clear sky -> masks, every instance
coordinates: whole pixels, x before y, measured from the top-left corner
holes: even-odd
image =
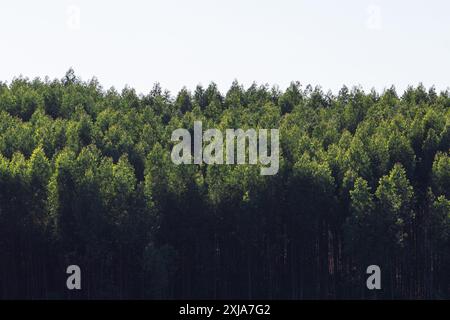
[[[206,85],[213,80],[223,92],[236,79],[247,87],[254,81],[260,84],[277,84],[283,89],[292,81],[297,80],[304,84],[321,85],[326,92],[329,88],[335,92],[343,85],[360,85],[365,89],[375,88],[380,90],[393,84],[401,91],[409,84],[416,85],[421,82],[428,87],[434,84],[439,91],[450,87],[450,1],[384,0],[373,1],[359,0],[326,1],[308,0],[158,0],[144,1],[42,0],[38,1],[0,0],[0,80],[10,82],[14,76],[61,78],[71,66],[84,81],[95,75],[106,89],[114,85],[119,91],[127,84],[141,93],[147,93],[156,81],[173,93],[185,86],[192,91],[197,84]]]

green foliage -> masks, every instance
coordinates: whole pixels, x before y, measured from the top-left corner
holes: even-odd
[[[449,93],[410,87],[400,98],[393,87],[379,93],[344,87],[335,95],[294,81],[284,92],[275,87],[252,85],[246,89],[235,80],[226,94],[221,94],[214,83],[191,92],[186,87],[173,97],[156,84],[147,95],[138,95],[132,88],[103,90],[96,78],[84,83],[70,69],[62,80],[16,79],[8,85],[0,83],[0,236],[2,297],[23,297],[66,296],[54,274],[71,262],[89,270],[85,297],[220,298],[273,298],[366,297],[361,288],[367,265],[378,264],[387,271],[384,297],[449,297],[450,251],[450,102]],[[177,128],[193,129],[193,122],[202,120],[204,128],[280,128],[280,169],[276,176],[261,176],[257,165],[174,165],[170,159],[172,131]],[[423,274],[433,275],[435,282],[429,281]]]
[[[448,152],[446,153],[437,153],[434,160],[432,168],[432,180],[433,190],[436,195],[444,195],[448,198],[450,198],[450,157]]]

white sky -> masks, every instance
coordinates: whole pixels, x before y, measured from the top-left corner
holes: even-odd
[[[198,83],[207,86],[210,81],[216,82],[223,93],[235,78],[247,87],[254,81],[260,84],[278,84],[283,90],[293,79],[305,84],[321,85],[325,91],[329,89],[335,92],[343,85],[361,85],[366,89],[375,88],[380,90],[393,84],[401,91],[409,84],[417,85],[421,81],[428,87],[434,84],[439,91],[450,87],[450,1],[442,0],[377,1],[355,0],[332,1],[296,0],[160,0],[144,1],[42,0],[38,1],[0,0],[0,81],[10,81],[16,76],[61,78],[71,66],[84,81],[95,75],[106,89],[114,85],[119,91],[127,84],[141,93],[147,93],[156,81],[173,93],[185,86],[193,91]]]

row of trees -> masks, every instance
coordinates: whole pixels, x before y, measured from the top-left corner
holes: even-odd
[[[408,88],[400,97],[393,87],[380,93],[344,87],[336,95],[294,82],[285,91],[255,84],[246,89],[235,81],[224,96],[214,84],[189,91],[183,88],[175,98],[156,84],[148,95],[137,95],[133,89],[126,88],[120,93],[112,89],[104,90],[95,79],[83,83],[70,69],[62,80],[16,79],[9,84],[0,83],[0,297],[5,298],[217,298],[450,298],[450,91],[437,93],[422,86]],[[177,128],[191,128],[198,119],[205,128],[280,128],[280,170],[275,176],[262,176],[255,165],[174,165],[170,159],[172,131]],[[80,265],[82,272],[82,291],[67,291],[65,268],[71,264]],[[366,289],[366,267],[372,264],[380,265],[382,273],[382,290],[375,292]]]

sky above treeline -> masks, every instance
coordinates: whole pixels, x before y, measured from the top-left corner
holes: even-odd
[[[413,1],[386,1],[346,0],[342,1],[254,0],[176,0],[128,1],[46,0],[38,1],[9,0],[0,2],[0,81],[10,81],[16,76],[61,78],[71,66],[84,81],[95,76],[106,89],[113,86],[120,91],[126,84],[146,95],[157,81],[164,88],[176,93],[184,86],[192,90],[199,84],[206,86],[213,80],[222,92],[226,91],[235,79],[247,87],[253,83],[279,85],[282,90],[292,81],[321,86],[326,91],[337,92],[344,84],[348,86],[359,85],[366,90],[373,88],[380,91],[394,84],[401,93],[409,84],[416,85],[421,82],[427,87],[434,85],[438,91],[450,88],[450,2],[445,0]]]

